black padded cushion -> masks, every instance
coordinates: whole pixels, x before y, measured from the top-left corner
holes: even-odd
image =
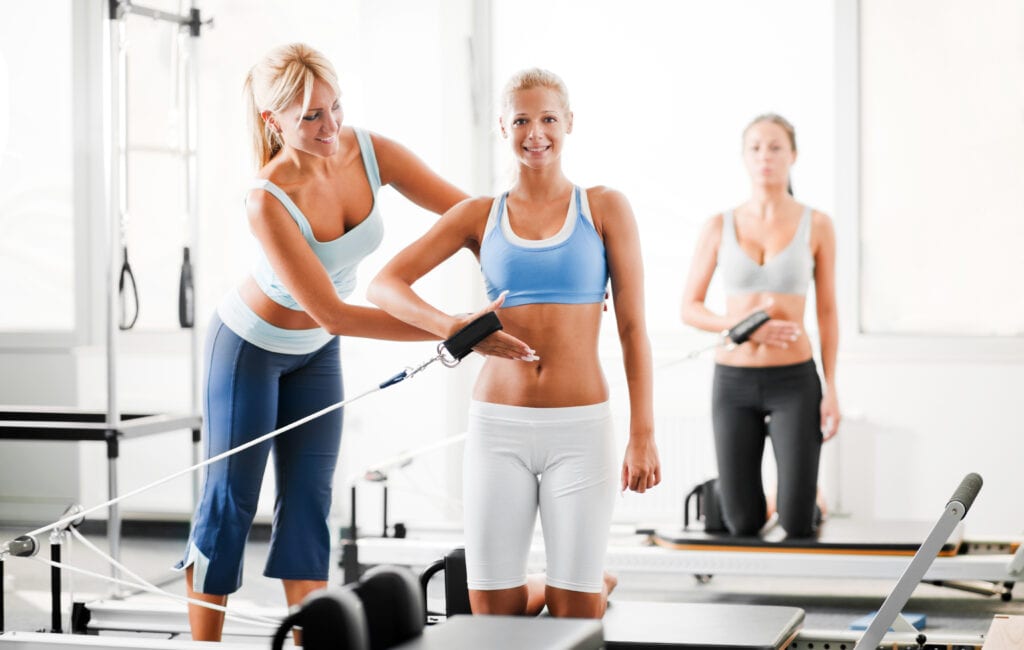
[[[342,587],[334,587],[318,590],[309,594],[304,600],[299,611],[287,620],[291,620],[291,625],[302,627],[302,642],[305,650],[369,650],[370,644],[366,620],[361,600],[352,590]]]
[[[370,650],[385,650],[422,634],[425,624],[425,606],[419,582],[413,573],[404,567],[388,566],[378,566],[367,571],[352,589],[362,601],[369,635]]]

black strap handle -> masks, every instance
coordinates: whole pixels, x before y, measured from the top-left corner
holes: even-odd
[[[453,363],[457,363],[469,354],[474,347],[490,335],[502,329],[502,325],[496,313],[491,311],[470,322],[441,344],[447,352]]]
[[[119,330],[130,330],[136,323],[139,316],[139,296],[134,274],[128,259],[127,245],[122,245],[122,262],[118,284],[121,312],[119,326]]]
[[[180,271],[179,282],[178,311],[179,325],[183,328],[192,328],[194,325],[194,291],[193,274],[190,256],[190,249],[186,246],[183,250],[183,258]]]
[[[767,313],[762,310],[758,310],[745,318],[730,329],[728,331],[727,338],[737,346],[747,341],[754,332],[770,319]]]

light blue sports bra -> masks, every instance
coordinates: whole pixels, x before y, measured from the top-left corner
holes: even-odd
[[[580,304],[603,302],[608,280],[608,274],[605,247],[593,224],[585,191],[575,185],[566,218],[560,231],[552,237],[541,240],[526,240],[515,234],[510,225],[507,209],[507,192],[493,202],[480,248],[480,261],[488,297],[493,301],[504,291],[509,291],[502,306],[507,307],[539,303]]]
[[[805,295],[814,271],[814,261],[810,246],[811,222],[811,209],[808,205],[804,211],[796,232],[786,248],[763,264],[758,264],[740,247],[737,239],[733,210],[723,213],[722,233],[717,262],[724,281],[724,288],[727,295],[764,292]]]
[[[308,220],[286,193],[268,180],[256,179],[250,187],[267,190],[280,201],[297,224],[306,240],[329,274],[339,297],[345,299],[355,290],[358,264],[379,246],[383,237],[383,225],[376,198],[380,185],[379,172],[369,133],[362,129],[354,129],[360,148],[364,166],[374,199],[370,213],[364,220],[341,236],[331,241],[321,242],[315,238]],[[286,308],[297,310],[301,308],[273,270],[265,254],[261,248],[252,273],[259,287],[273,300]]]
[[[307,218],[283,190],[268,180],[258,179],[253,181],[250,189],[262,189],[270,193],[282,203],[308,243],[329,274],[338,296],[343,299],[351,295],[356,285],[358,264],[379,246],[383,237],[383,223],[378,207],[377,194],[381,184],[379,170],[369,132],[363,129],[354,128],[367,178],[373,195],[373,205],[369,214],[363,221],[333,241],[321,242],[315,238]],[[262,319],[245,304],[237,290],[232,290],[218,305],[217,312],[224,323],[241,338],[266,350],[288,354],[306,354],[317,350],[334,337],[322,328],[292,330],[275,327]],[[302,309],[272,268],[264,252],[260,248],[252,272],[253,277],[263,292],[278,304],[297,311]]]

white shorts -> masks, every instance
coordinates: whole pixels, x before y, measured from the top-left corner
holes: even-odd
[[[474,590],[499,590],[526,585],[526,568],[537,512],[539,507],[546,553],[547,585],[579,592],[599,593],[603,586],[603,568],[619,475],[612,417],[608,403],[572,407],[550,408],[519,407],[474,401],[470,406],[468,432],[465,445],[463,489],[468,587]]]

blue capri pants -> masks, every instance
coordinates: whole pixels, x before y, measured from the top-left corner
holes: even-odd
[[[329,570],[331,537],[327,520],[331,503],[333,479],[341,440],[342,413],[340,408],[205,468],[201,498],[194,516],[186,557],[177,566],[178,570],[193,565],[193,591],[221,595],[236,592],[242,584],[243,551],[256,510],[268,455],[273,455],[277,489],[272,534],[264,575],[273,578],[300,580],[327,580]],[[207,459],[343,400],[338,338],[309,354],[285,354],[267,351],[240,338],[215,315],[206,340],[206,388],[204,398],[204,449]]]

